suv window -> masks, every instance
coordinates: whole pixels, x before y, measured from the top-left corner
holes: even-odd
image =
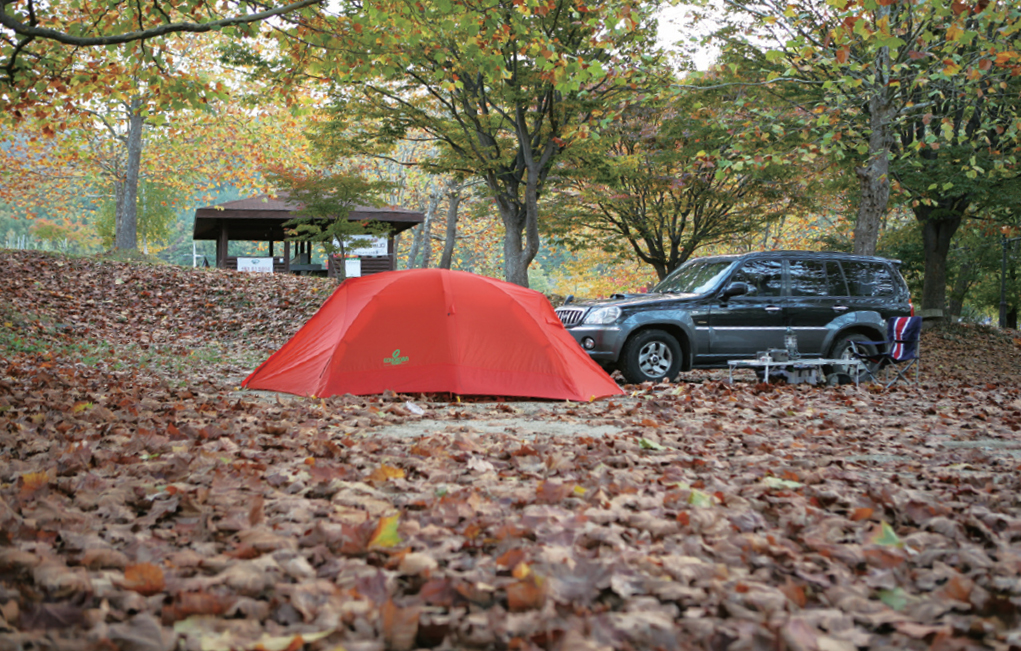
[[[753,297],[778,297],[782,295],[783,282],[782,261],[778,260],[754,260],[745,263],[731,278],[731,282],[743,282],[749,285],[750,289],[746,296]]]
[[[733,264],[733,260],[708,260],[704,261],[692,261],[685,264],[673,272],[651,290],[655,293],[666,293],[670,292],[702,294],[710,290]]]
[[[790,260],[789,267],[792,296],[847,296],[847,289],[838,264],[834,261],[810,260]]]
[[[843,266],[846,276],[851,296],[869,297],[893,296],[896,292],[896,287],[893,277],[886,266],[880,263],[857,261],[843,261]]]

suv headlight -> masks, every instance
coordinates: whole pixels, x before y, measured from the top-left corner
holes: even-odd
[[[585,317],[583,323],[589,325],[601,325],[613,323],[620,317],[621,311],[619,307],[603,307],[594,309]]]

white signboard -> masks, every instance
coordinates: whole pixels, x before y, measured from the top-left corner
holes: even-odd
[[[345,259],[345,276],[348,278],[361,277],[361,260],[358,258],[352,258],[350,259]]]
[[[238,271],[254,273],[273,273],[273,258],[245,258],[239,257],[237,260],[237,267]]]
[[[384,237],[373,237],[366,236],[358,238],[367,245],[357,248],[349,249],[346,253],[363,257],[380,256],[386,256],[388,253],[388,238]]]

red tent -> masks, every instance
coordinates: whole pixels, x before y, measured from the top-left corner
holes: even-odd
[[[345,280],[299,332],[242,382],[248,388],[324,397],[337,394],[369,395],[391,390],[402,393],[449,392],[453,394],[519,396],[580,401],[623,393],[616,383],[585,353],[563,327],[547,299],[539,292],[487,277],[459,271],[430,269],[386,272]]]

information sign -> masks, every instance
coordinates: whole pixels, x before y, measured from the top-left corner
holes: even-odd
[[[239,257],[237,260],[237,271],[253,273],[273,273],[273,258],[245,258]]]

